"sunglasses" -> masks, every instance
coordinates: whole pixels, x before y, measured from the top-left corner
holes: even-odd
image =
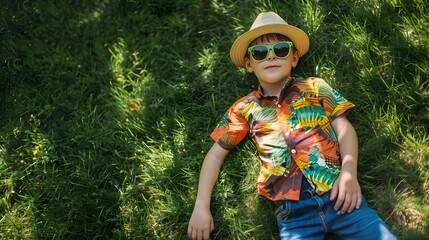
[[[269,52],[271,49],[276,57],[281,59],[285,58],[290,54],[290,50],[293,45],[293,43],[289,41],[282,41],[273,44],[265,45],[258,45],[252,46],[248,48],[248,52],[256,62],[260,62],[265,61],[269,54]]]

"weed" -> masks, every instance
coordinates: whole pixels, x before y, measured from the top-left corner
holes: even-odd
[[[0,8],[0,186],[0,239],[186,239],[187,226],[196,196],[199,170],[205,154],[212,143],[208,136],[232,102],[257,88],[256,79],[233,66],[229,59],[229,49],[235,38],[246,30],[260,11],[274,10],[290,23],[307,31],[311,41],[310,50],[294,71],[295,76],[316,76],[324,78],[357,106],[348,115],[358,134],[360,147],[359,176],[364,195],[400,239],[422,239],[428,235],[429,209],[429,148],[429,10],[424,0],[319,1],[315,0],[271,1],[147,1],[123,0],[99,1],[2,1]],[[251,142],[243,142],[226,159],[213,194],[212,208],[215,224],[212,239],[277,239],[278,235],[270,204],[256,195],[255,182],[260,167]]]

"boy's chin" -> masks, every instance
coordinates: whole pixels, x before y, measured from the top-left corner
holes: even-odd
[[[266,83],[269,84],[273,84],[282,83],[288,79],[289,79],[289,76],[281,76],[277,77],[268,77],[262,80]]]

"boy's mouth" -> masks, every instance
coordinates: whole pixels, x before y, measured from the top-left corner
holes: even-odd
[[[264,68],[267,69],[268,69],[280,67],[277,65],[270,65]]]

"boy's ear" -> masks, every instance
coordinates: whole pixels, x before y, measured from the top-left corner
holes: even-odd
[[[300,54],[298,50],[297,50],[293,52],[292,66],[294,69],[297,65],[299,61]]]
[[[253,73],[253,67],[251,65],[250,59],[247,55],[245,58],[244,56],[244,61],[245,67],[249,73]]]

